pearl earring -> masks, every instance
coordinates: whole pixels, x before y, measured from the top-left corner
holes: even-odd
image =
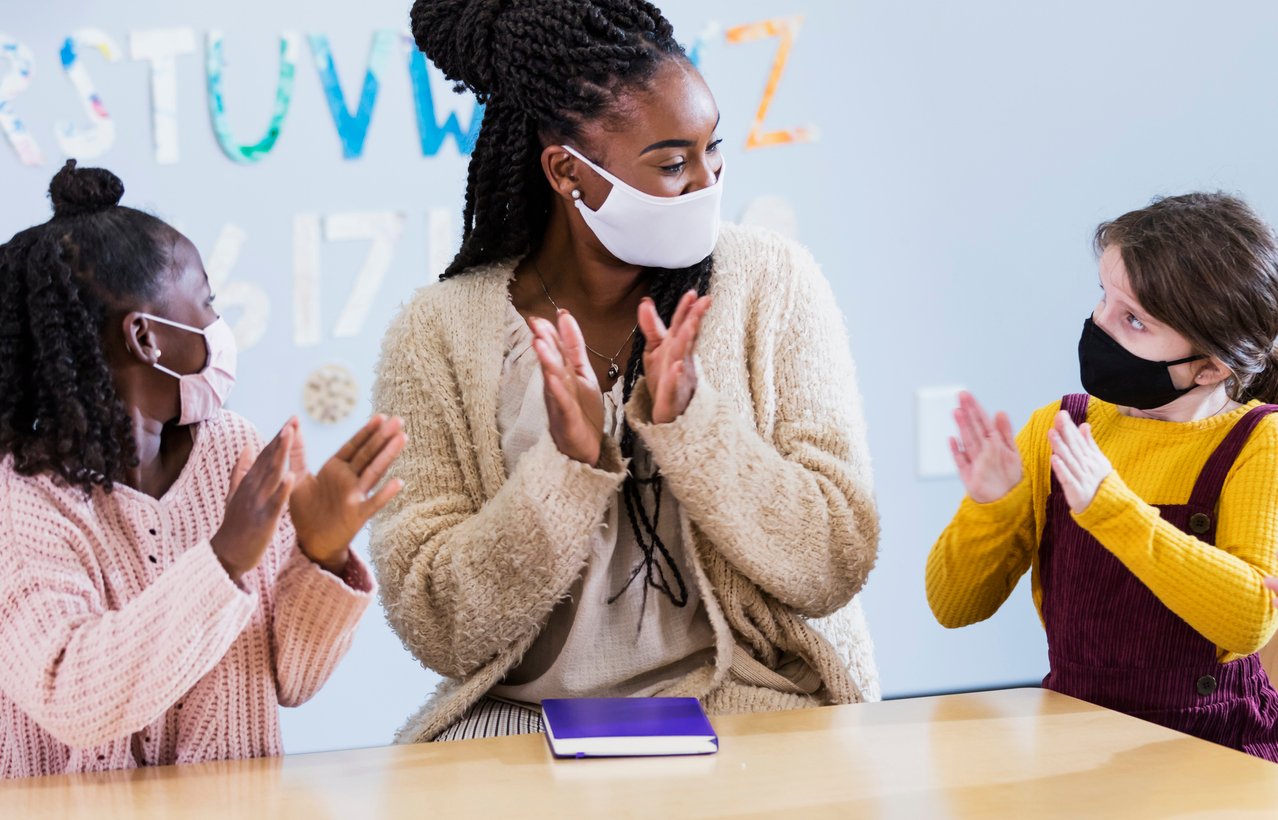
[[[161,356],[161,352],[159,349],[155,349],[155,356],[157,359]]]
[[[572,190],[572,198],[575,200],[581,200],[581,192],[577,189]]]

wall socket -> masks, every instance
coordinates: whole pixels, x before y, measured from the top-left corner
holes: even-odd
[[[948,443],[949,436],[957,436],[957,427],[952,415],[958,404],[958,393],[966,389],[961,386],[931,386],[916,389],[916,473],[921,478],[935,478],[956,476],[957,472]]]

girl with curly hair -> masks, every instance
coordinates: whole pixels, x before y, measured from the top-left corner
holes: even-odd
[[[6,562],[0,585],[0,778],[281,754],[277,705],[300,705],[319,689],[345,652],[374,588],[367,569],[348,547],[359,527],[401,489],[396,480],[372,492],[405,443],[400,420],[375,417],[314,475],[306,466],[301,432],[294,418],[266,445],[248,421],[222,408],[236,376],[234,336],[216,310],[199,255],[190,241],[156,217],[118,204],[124,187],[113,173],[68,164],[51,181],[52,220],[18,233],[0,248],[0,525]]]

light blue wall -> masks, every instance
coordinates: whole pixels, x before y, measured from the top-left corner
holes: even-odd
[[[756,195],[782,196],[797,212],[800,236],[822,262],[847,317],[864,393],[883,524],[882,555],[865,594],[887,696],[1024,682],[1045,672],[1043,639],[1024,584],[995,618],[977,627],[946,633],[930,617],[921,587],[925,555],[962,495],[956,479],[916,479],[913,395],[917,387],[960,383],[1022,423],[1033,408],[1077,387],[1074,341],[1096,292],[1089,234],[1097,221],[1143,204],[1154,194],[1215,187],[1241,192],[1265,215],[1278,213],[1278,185],[1271,157],[1278,142],[1278,107],[1273,104],[1278,6],[1260,2],[950,2],[877,3],[828,0],[668,0],[665,6],[686,42],[716,23],[702,50],[702,65],[723,111],[722,133],[732,168],[725,209],[736,217]],[[231,127],[241,142],[256,142],[269,119],[276,78],[279,31],[327,35],[349,100],[358,94],[374,30],[405,25],[408,0],[324,3],[222,1],[184,6],[149,0],[115,4],[51,0],[0,11],[0,31],[28,45],[35,57],[35,82],[13,104],[45,152],[46,165],[29,169],[0,143],[0,237],[46,217],[45,186],[62,157],[52,136],[55,120],[85,121],[57,55],[72,28],[100,27],[126,51],[119,63],[83,58],[119,128],[114,148],[97,161],[123,176],[129,204],[140,205],[183,227],[207,257],[227,222],[248,234],[231,279],[257,285],[270,301],[269,330],[242,358],[242,379],[231,405],[268,431],[301,409],[301,385],[314,367],[338,361],[358,373],[362,400],[355,416],[332,428],[302,419],[314,458],[333,451],[364,414],[380,333],[399,303],[428,279],[428,255],[449,253],[427,242],[427,209],[443,208],[457,220],[466,164],[451,141],[433,158],[421,155],[404,52],[392,55],[361,159],[344,160],[311,53],[303,40],[292,107],[275,150],[257,165],[235,165],[219,149],[210,126],[204,84],[204,34],[225,31],[225,98]],[[375,608],[366,618],[348,659],[316,700],[283,716],[287,749],[297,751],[382,744],[437,680],[405,653]],[[368,248],[360,242],[322,244],[322,341],[313,347],[294,345],[294,216],[353,210],[397,211],[407,220],[390,268],[360,334],[339,340],[330,333]],[[195,29],[198,53],[178,60],[180,163],[160,166],[153,155],[148,66],[127,58],[129,31],[176,26]],[[733,25],[802,13],[807,17],[767,119],[771,128],[815,124],[821,139],[805,145],[743,150],[777,41],[728,45],[722,32]],[[467,121],[470,101],[436,96],[441,119],[452,106]]]

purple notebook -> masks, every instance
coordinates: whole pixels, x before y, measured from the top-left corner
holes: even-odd
[[[590,757],[710,754],[718,750],[717,737],[698,700],[694,698],[582,698],[578,699],[547,699],[542,701],[542,713],[547,739],[556,757]]]

